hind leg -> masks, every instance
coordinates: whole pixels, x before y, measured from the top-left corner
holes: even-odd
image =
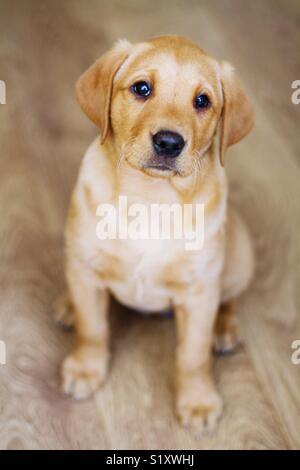
[[[215,326],[215,333],[213,347],[216,354],[224,355],[232,353],[239,347],[240,343],[239,335],[239,331],[234,302],[228,302],[220,306]]]
[[[228,213],[228,217],[226,227],[226,243],[225,262],[222,277],[222,281],[221,304],[215,326],[215,335],[214,348],[217,353],[229,353],[235,350],[239,343],[239,335],[234,301],[249,285],[253,276],[254,268],[254,258],[251,240],[246,227],[237,213],[230,209]]]
[[[53,306],[54,310],[54,319],[58,324],[67,329],[71,329],[74,325],[75,316],[73,306],[68,292],[66,291],[55,301]]]

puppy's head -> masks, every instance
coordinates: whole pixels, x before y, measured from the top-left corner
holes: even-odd
[[[133,46],[128,41],[119,41],[114,47],[91,66],[78,80],[76,88],[78,100],[83,110],[94,123],[100,127],[102,143],[107,139],[112,139],[120,158],[125,160],[132,166],[154,176],[167,177],[175,175],[187,176],[195,171],[198,162],[211,144],[218,128],[220,128],[220,161],[223,166],[224,154],[227,147],[237,142],[247,135],[253,124],[253,112],[247,97],[243,91],[230,65],[226,63],[219,63],[205,54],[203,50],[189,40],[176,36],[163,36]]]

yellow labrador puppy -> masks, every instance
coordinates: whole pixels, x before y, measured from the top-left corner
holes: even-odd
[[[253,273],[253,254],[247,230],[239,217],[227,204],[227,182],[224,167],[225,149],[245,137],[253,126],[253,110],[231,66],[227,63],[219,63],[188,39],[176,36],[164,36],[134,45],[122,40],[96,62],[79,78],[76,88],[77,98],[84,112],[100,128],[101,136],[94,141],[85,154],[71,202],[66,228],[66,272],[68,292],[60,301],[58,317],[74,324],[76,337],[73,349],[62,365],[62,385],[65,392],[78,399],[85,399],[102,384],[107,374],[109,354],[108,312],[110,295],[114,295],[119,301],[136,309],[160,312],[170,307],[174,309],[177,328],[176,370],[177,414],[181,423],[197,433],[213,429],[222,412],[222,401],[215,387],[210,368],[212,346],[219,351],[229,351],[235,347],[238,339],[232,302],[248,285]],[[97,207],[104,203],[118,209],[119,196],[126,196],[128,204],[142,203],[147,209],[153,204],[204,205],[205,236],[202,249],[188,251],[181,239],[134,239],[127,237],[97,237]]]

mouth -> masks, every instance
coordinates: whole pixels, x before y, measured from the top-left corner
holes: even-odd
[[[147,169],[154,169],[162,171],[175,171],[174,167],[168,166],[170,165],[162,164],[150,164],[145,167]]]
[[[143,167],[143,171],[144,171],[152,176],[159,176],[166,177],[173,176],[179,172],[173,166],[162,163],[148,163]]]

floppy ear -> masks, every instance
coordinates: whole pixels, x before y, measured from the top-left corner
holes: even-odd
[[[223,93],[223,105],[221,126],[220,147],[220,161],[222,166],[224,166],[224,158],[225,150],[230,146],[238,142],[248,134],[252,128],[254,123],[254,112],[249,100],[242,88],[238,79],[236,76],[232,67],[229,63],[224,62],[221,64],[222,78],[221,78]]]
[[[76,93],[77,99],[82,109],[85,113],[101,130],[101,143],[104,143],[108,133],[110,124],[110,104],[112,92],[114,76],[129,54],[130,43],[126,41],[119,41],[116,45],[93,64],[78,80],[76,84]]]

